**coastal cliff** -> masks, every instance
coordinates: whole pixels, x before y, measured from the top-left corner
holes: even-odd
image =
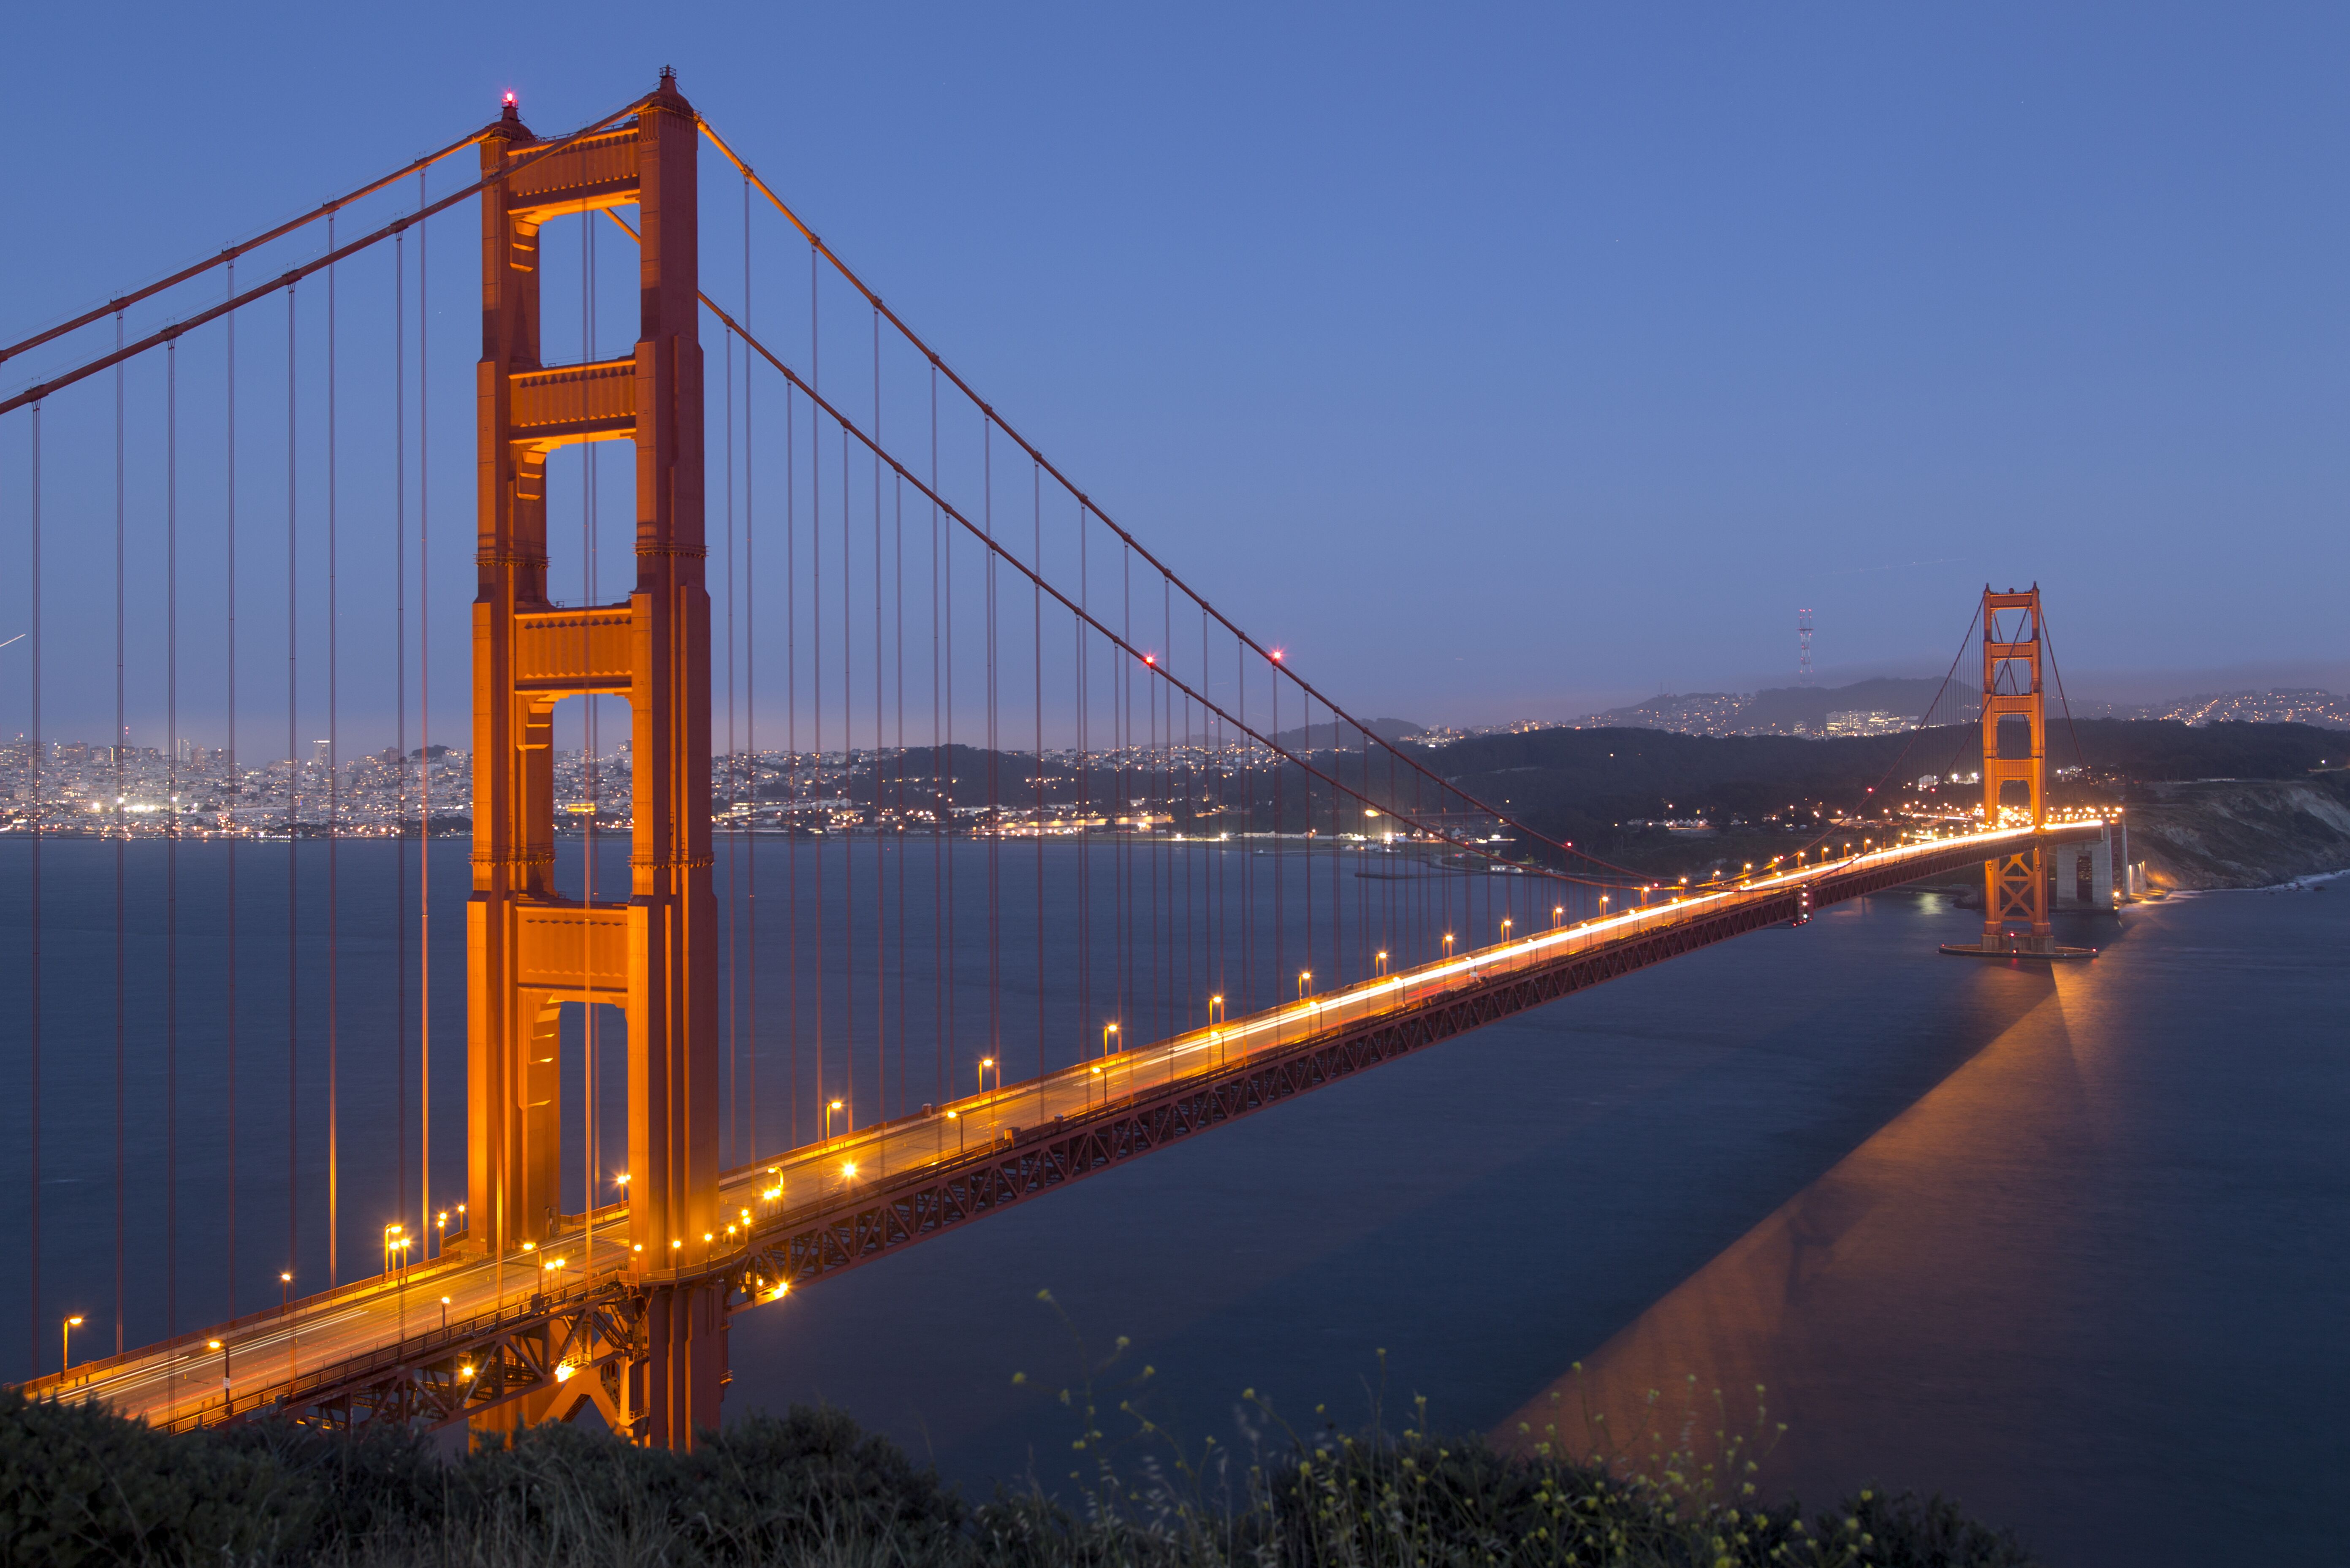
[[[2350,869],[2350,774],[2337,769],[2302,780],[2218,779],[2137,784],[2128,791],[2126,809],[2131,858],[2146,861],[2150,883],[2160,888],[2201,889],[2272,886],[2297,877]]]

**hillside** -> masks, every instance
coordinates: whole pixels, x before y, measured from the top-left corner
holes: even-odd
[[[1954,724],[1907,735],[1817,740],[1774,736],[1698,737],[1645,729],[1553,730],[1467,739],[1438,753],[1445,776],[1546,835],[1641,870],[1674,871],[1784,853],[1839,819],[1889,818],[1903,799],[1918,800],[1919,778],[1972,772],[1979,762],[1979,729]],[[2056,726],[2050,736],[2050,766],[2082,771],[2050,785],[2054,804],[2162,805],[2181,886],[2229,885],[2350,866],[2350,843],[2337,843],[2321,814],[2237,805],[2230,827],[2203,818],[2219,798],[2189,791],[2157,797],[2154,787],[2199,779],[2293,781],[2331,798],[2346,774],[2313,775],[2313,770],[2350,761],[2350,743],[2340,732],[2288,724],[2220,724],[2192,728],[2178,722],[2100,721]],[[2273,855],[2252,852],[2246,836],[2275,839]],[[1705,825],[1710,833],[1650,826],[1666,821]],[[1972,786],[1958,786],[1958,800],[1973,800]]]

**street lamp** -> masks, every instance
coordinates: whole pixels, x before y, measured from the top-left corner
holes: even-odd
[[[830,1101],[826,1109],[826,1137],[828,1142],[833,1136],[833,1118],[844,1111],[844,1101],[837,1098]]]
[[[62,1321],[61,1333],[61,1376],[68,1370],[70,1366],[69,1339],[71,1329],[83,1324],[85,1320],[81,1314],[66,1316]]]
[[[434,1251],[436,1257],[442,1255],[445,1251],[445,1233],[450,1213],[444,1210],[436,1216],[436,1239]]]
[[[1223,1019],[1224,997],[1219,993],[1210,997],[1210,1023],[1211,1027],[1220,1026]]]
[[[1115,1021],[1106,1023],[1103,1033],[1103,1045],[1102,1054],[1106,1057],[1112,1054],[1112,1039],[1118,1033],[1119,1026]]]
[[[1554,906],[1553,918],[1553,929],[1557,929],[1563,922],[1563,906]]]
[[[208,1348],[219,1351],[222,1355],[222,1382],[224,1394],[224,1416],[231,1406],[232,1393],[230,1352],[226,1342],[218,1338],[208,1341]]]
[[[1386,950],[1378,950],[1375,956],[1375,972],[1377,976],[1385,977],[1389,955]]]
[[[997,1066],[996,1060],[992,1056],[986,1056],[982,1058],[978,1065],[979,1082],[979,1093],[985,1094],[985,1080],[988,1070]],[[1001,1089],[1000,1068],[997,1072],[997,1086],[999,1094]]]
[[[442,1309],[442,1328],[445,1334],[448,1324],[448,1312],[452,1303],[451,1298],[444,1294],[438,1299]]]
[[[291,1321],[290,1307],[290,1288],[293,1276],[291,1271],[281,1271],[281,1318],[288,1320],[288,1377],[290,1381],[297,1373],[298,1325]]]
[[[1445,954],[1448,959],[1452,953],[1454,940],[1454,935],[1451,932],[1446,932],[1443,937],[1443,940]]]
[[[1298,978],[1298,997],[1302,1001],[1308,995],[1312,975],[1311,970],[1300,971]]]
[[[1504,917],[1501,922],[1501,931],[1502,939],[1505,943],[1509,939],[1513,922],[1510,918]]]

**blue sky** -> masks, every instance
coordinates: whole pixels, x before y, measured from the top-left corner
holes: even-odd
[[[463,135],[512,88],[541,132],[562,130],[626,103],[671,62],[686,93],[876,287],[1097,499],[1200,587],[1357,711],[1458,722],[1572,714],[1653,692],[1790,681],[1797,607],[1813,607],[1826,678],[1940,670],[1986,581],[2043,584],[2074,693],[2293,680],[2347,687],[2345,414],[2344,12],[2318,6],[665,7],[420,5],[44,8],[11,19],[20,159],[14,243],[0,253],[0,335],[12,339]],[[470,213],[435,228],[435,702],[460,712],[470,571]],[[99,423],[59,406],[46,491],[54,581],[96,583],[111,569],[110,396]],[[111,708],[110,597],[67,587],[52,610],[51,735]],[[0,422],[0,558],[21,559],[26,437],[18,414]],[[246,588],[255,649],[284,645],[282,571]],[[53,362],[36,355],[0,369],[7,391]],[[354,659],[350,711],[382,703]],[[354,341],[349,375],[389,373]]]

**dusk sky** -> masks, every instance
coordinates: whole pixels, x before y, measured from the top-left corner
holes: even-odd
[[[2073,695],[2150,698],[2225,684],[2350,684],[2342,585],[2349,579],[2344,73],[2350,19],[2333,6],[1457,7],[485,6],[42,6],[11,16],[20,172],[0,275],[0,337],[12,341],[464,135],[513,88],[535,130],[565,131],[629,102],[673,63],[683,91],[908,320],[1103,505],[1198,587],[1358,712],[1455,723],[1567,717],[1657,692],[1793,683],[1797,607],[1814,609],[1823,680],[1942,670],[1984,584],[2041,584]],[[51,737],[101,737],[111,703],[111,393],[89,388],[46,459]],[[434,700],[461,723],[471,542],[471,207],[434,226]],[[26,420],[0,421],[0,639],[23,629]],[[252,637],[283,652],[283,572],[256,555]],[[0,395],[83,356],[60,347],[0,367]],[[380,708],[366,656],[348,645],[349,714]],[[23,643],[0,652],[9,730],[22,726]],[[347,567],[353,638],[371,636],[363,570]],[[137,608],[132,708],[153,706]],[[283,489],[255,507],[283,539]],[[382,376],[355,342],[346,376]]]

